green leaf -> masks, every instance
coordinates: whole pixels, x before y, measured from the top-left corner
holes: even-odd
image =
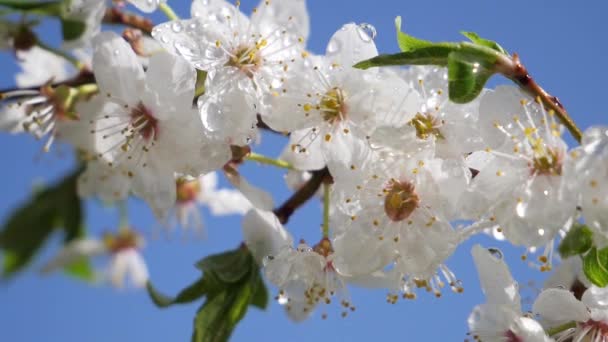
[[[399,16],[395,18],[395,23],[397,34],[397,38],[398,44],[402,52],[412,51],[417,49],[430,47],[436,44],[429,41],[419,39],[409,35],[401,31],[401,17]]]
[[[68,41],[72,41],[80,38],[86,29],[86,24],[83,22],[71,19],[61,19],[63,40]]]
[[[222,287],[221,284],[213,273],[206,274],[195,282],[182,290],[174,297],[166,296],[155,289],[151,282],[147,282],[146,286],[148,293],[154,304],[161,308],[168,307],[175,304],[180,304],[189,303],[199,299],[210,293],[216,293],[220,291]]]
[[[251,305],[263,310],[267,307],[269,300],[269,296],[268,291],[262,278],[261,275],[258,275],[256,288],[255,292],[251,301]],[[256,272],[260,272],[256,265]]]
[[[506,55],[508,55],[508,52],[501,46],[496,42],[491,40],[485,39],[480,37],[474,32],[465,31],[461,31],[461,33],[475,44],[487,47]]]
[[[587,278],[595,285],[600,287],[604,287],[608,285],[608,247],[598,251],[596,247],[593,247],[590,251],[583,259],[583,270]]]
[[[194,328],[192,338],[192,342],[214,342],[227,341],[232,333],[238,322],[243,318],[247,311],[248,307],[253,301],[259,282],[259,273],[257,272],[257,265],[251,260],[250,267],[255,267],[256,269],[251,269],[248,277],[226,287],[224,291],[208,298],[204,305],[198,311],[194,321]]]
[[[3,277],[10,277],[27,265],[32,258],[50,236],[57,228],[61,228],[65,237],[65,242],[71,241],[82,234],[82,212],[81,203],[76,192],[76,180],[81,170],[77,170],[57,184],[47,188],[35,194],[31,200],[15,211],[5,224],[0,234],[0,248],[4,253]]]
[[[95,273],[92,268],[88,259],[83,259],[71,264],[64,268],[64,272],[69,275],[78,279],[83,280],[89,282],[94,279]]]
[[[465,52],[455,51],[448,56],[448,83],[450,100],[456,103],[466,103],[472,101],[479,95],[489,78],[494,74],[493,65],[493,61],[489,62],[475,56]]]
[[[0,5],[10,9],[15,10],[27,12],[30,14],[36,14],[48,16],[60,16],[64,11],[64,3],[61,1],[38,1],[16,0],[0,0]]]
[[[237,282],[243,278],[250,270],[249,264],[252,258],[250,252],[245,248],[240,247],[234,250],[209,256],[196,263],[196,267],[205,272],[212,272],[216,274],[219,279],[227,283],[232,283]]]
[[[355,68],[366,69],[373,67],[386,66],[411,65],[433,65],[446,66],[448,61],[448,57],[451,52],[457,50],[458,48],[457,44],[446,43],[446,45],[440,45],[425,47],[410,51],[389,55],[384,54],[358,63],[354,65]]]
[[[560,244],[558,248],[559,253],[562,258],[566,258],[572,256],[583,254],[589,250],[593,245],[593,233],[587,226],[579,224],[575,224],[570,230],[566,236],[562,239]]]

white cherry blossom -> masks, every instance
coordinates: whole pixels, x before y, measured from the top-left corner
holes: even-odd
[[[149,277],[148,270],[145,262],[139,251],[143,248],[143,238],[129,228],[122,228],[115,234],[108,233],[104,235],[103,240],[89,239],[76,240],[66,245],[56,256],[43,266],[42,271],[44,273],[52,272],[90,257],[109,256],[110,260],[102,273],[97,275],[100,281],[107,281],[117,288],[124,288],[126,281],[134,287],[141,288],[145,287]]]
[[[133,192],[147,201],[161,219],[175,203],[175,191],[174,172],[197,175],[219,168],[230,159],[229,145],[211,140],[201,135],[202,124],[192,107],[196,74],[192,68],[183,61],[166,53],[158,53],[151,58],[149,67],[146,73],[129,45],[115,33],[105,32],[95,37],[94,69],[100,92],[107,99],[93,123],[92,132],[95,138],[95,147],[99,157],[110,165],[125,170],[132,179]],[[167,91],[167,86],[171,87],[171,91]]]
[[[521,302],[518,285],[513,279],[507,266],[502,259],[502,255],[500,251],[493,249],[486,249],[476,244],[471,251],[478,271],[482,289],[486,298],[486,303],[476,306],[469,317],[468,322],[470,331],[476,340],[486,342],[502,341],[515,342],[519,341],[534,342],[548,342],[553,340],[545,334],[542,326],[533,319],[525,316],[521,311]]]

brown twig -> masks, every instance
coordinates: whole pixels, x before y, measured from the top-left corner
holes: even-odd
[[[500,73],[520,86],[525,91],[534,97],[539,99],[546,106],[555,113],[558,118],[576,140],[580,142],[582,137],[582,133],[567,112],[562,104],[557,97],[551,95],[536,82],[528,72],[526,67],[522,64],[517,54],[513,54],[511,57],[505,56],[500,56],[497,61],[496,65]]]
[[[123,25],[141,30],[147,34],[151,34],[152,29],[154,25],[151,20],[138,15],[126,12],[121,11],[121,9],[116,7],[111,8],[107,9],[103,19],[103,23],[114,24],[118,24]]]
[[[289,220],[292,214],[300,207],[313,197],[320,187],[325,182],[331,182],[332,180],[331,176],[327,168],[325,168],[320,170],[312,171],[312,177],[288,199],[279,207],[274,210],[274,213],[282,224],[286,224]]]

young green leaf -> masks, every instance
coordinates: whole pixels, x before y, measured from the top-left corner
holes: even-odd
[[[583,259],[583,270],[587,278],[595,285],[599,287],[604,287],[608,285],[608,247],[603,249],[599,250],[594,246],[585,256]]]
[[[433,46],[435,43],[428,41],[416,38],[405,33],[401,31],[401,18],[399,15],[395,20],[395,25],[397,33],[397,38],[398,44],[402,52],[405,52]]]
[[[66,41],[72,41],[80,38],[86,29],[86,24],[83,22],[71,19],[61,19],[62,31],[63,39]]]
[[[485,46],[492,49],[497,51],[503,54],[508,55],[508,52],[503,48],[497,42],[479,37],[476,33],[467,31],[461,31],[461,33],[475,44],[482,46]]]
[[[76,192],[76,180],[81,170],[77,170],[55,185],[47,188],[35,194],[31,200],[13,213],[0,232],[0,248],[4,254],[3,277],[10,277],[25,267],[51,234],[58,228],[62,229],[66,243],[82,235],[82,212],[81,203]]]
[[[250,304],[263,310],[267,307],[269,300],[269,296],[268,291],[261,276],[262,275],[258,275],[256,289]],[[256,268],[255,272],[261,272]]]
[[[63,6],[62,1],[38,1],[34,0],[30,1],[26,0],[0,0],[0,6],[4,6],[16,10],[34,12],[38,14],[49,15],[59,15]]]
[[[249,264],[252,258],[250,253],[245,247],[240,247],[234,250],[209,256],[196,263],[196,267],[205,272],[212,272],[216,274],[221,281],[228,283],[238,282],[240,280],[249,272],[250,268]]]
[[[575,224],[569,231],[565,237],[562,240],[558,248],[559,253],[562,258],[566,258],[572,256],[583,254],[589,250],[593,245],[593,233],[587,226],[579,224]]]
[[[212,274],[206,274],[195,282],[182,290],[174,297],[170,297],[161,293],[155,289],[151,282],[147,282],[146,286],[148,293],[155,305],[161,308],[165,308],[175,304],[183,304],[192,302],[201,298],[209,293],[213,293],[219,291],[218,282],[215,278],[214,280],[215,275],[211,273]]]
[[[480,58],[471,58],[472,56],[464,52],[454,51],[448,57],[448,83],[450,100],[456,103],[466,103],[472,101],[479,95],[487,81],[494,73],[491,63],[488,63]]]

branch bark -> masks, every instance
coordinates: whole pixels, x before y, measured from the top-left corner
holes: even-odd
[[[328,169],[326,168],[320,170],[312,171],[312,177],[288,199],[280,206],[273,211],[282,224],[286,224],[289,220],[292,214],[300,207],[313,197],[324,182],[331,182],[333,181]]]

